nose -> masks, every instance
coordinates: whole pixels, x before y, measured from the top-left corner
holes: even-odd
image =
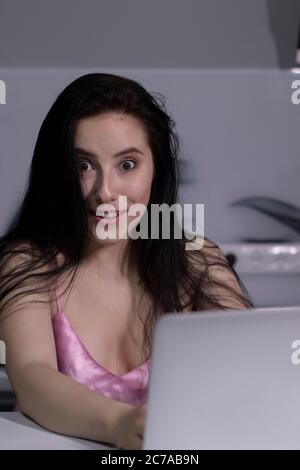
[[[116,200],[118,193],[116,177],[113,173],[109,171],[105,172],[103,171],[98,180],[96,187],[96,192],[97,200],[101,203],[106,203],[111,201]]]

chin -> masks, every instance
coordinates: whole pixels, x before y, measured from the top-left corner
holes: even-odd
[[[121,239],[115,238],[117,239],[108,239],[102,240],[95,236],[94,238],[94,242],[99,246],[104,246],[115,245],[123,242],[129,241],[127,240]]]
[[[126,239],[125,239],[118,237],[118,235],[117,233],[116,238],[105,238],[103,239],[98,237],[98,236],[95,230],[93,232],[92,238],[94,243],[99,246],[104,246],[113,245],[126,242],[127,242],[129,238],[128,235]]]

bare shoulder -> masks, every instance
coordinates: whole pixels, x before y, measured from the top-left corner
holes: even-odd
[[[55,305],[54,278],[46,275],[61,266],[65,260],[64,256],[60,253],[53,259],[51,263],[46,263],[41,255],[40,250],[31,244],[25,242],[14,245],[11,249],[0,262],[0,294],[2,291],[2,281],[6,278],[10,279],[8,282],[13,285],[13,279],[17,279],[18,275],[22,275],[24,281],[14,290],[14,294],[25,287],[28,291],[31,284],[37,288],[33,295],[26,295],[26,302],[40,299],[49,301],[46,308],[50,311],[52,318],[56,310]],[[0,295],[0,320],[1,318],[2,295]],[[44,289],[44,294],[39,294],[37,290]],[[14,307],[17,308],[18,302],[15,302]],[[8,295],[5,300],[6,301],[11,297]],[[27,282],[25,277],[28,277]]]
[[[189,261],[193,270],[199,274],[199,281],[207,297],[213,299],[219,299],[219,303],[225,308],[244,308],[249,306],[241,287],[240,281],[237,275],[230,265],[224,254],[218,245],[208,238],[198,240],[198,244],[202,245],[201,250],[190,251]],[[209,308],[209,299],[205,303],[203,300],[203,306]]]
[[[221,265],[225,267],[230,266],[225,256],[219,246],[211,240],[207,238],[196,237],[194,241],[192,241],[190,247],[187,252],[189,260],[194,267],[197,266],[201,270],[209,268],[212,266]]]
[[[16,312],[20,309],[22,310],[25,304],[31,304],[33,309],[38,301],[41,301],[38,308],[47,311],[51,311],[51,299],[49,287],[50,283],[48,274],[54,267],[48,263],[45,263],[40,254],[39,250],[28,243],[18,243],[10,246],[5,252],[0,260],[0,321],[11,313]]]

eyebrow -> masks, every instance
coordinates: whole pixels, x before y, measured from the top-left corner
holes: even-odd
[[[140,150],[135,147],[130,147],[128,148],[118,152],[113,155],[113,158],[125,155],[129,153],[138,153],[144,155],[144,153]],[[75,147],[75,152],[79,153],[83,155],[89,156],[95,158],[97,158],[97,156],[93,153],[79,147]]]

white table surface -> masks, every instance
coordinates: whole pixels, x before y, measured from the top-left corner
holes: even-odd
[[[103,449],[119,450],[105,443],[100,443],[79,438],[71,437],[51,432],[40,426],[29,418],[19,412],[0,412],[0,449],[5,450],[31,450],[46,449],[75,450],[105,450]]]

